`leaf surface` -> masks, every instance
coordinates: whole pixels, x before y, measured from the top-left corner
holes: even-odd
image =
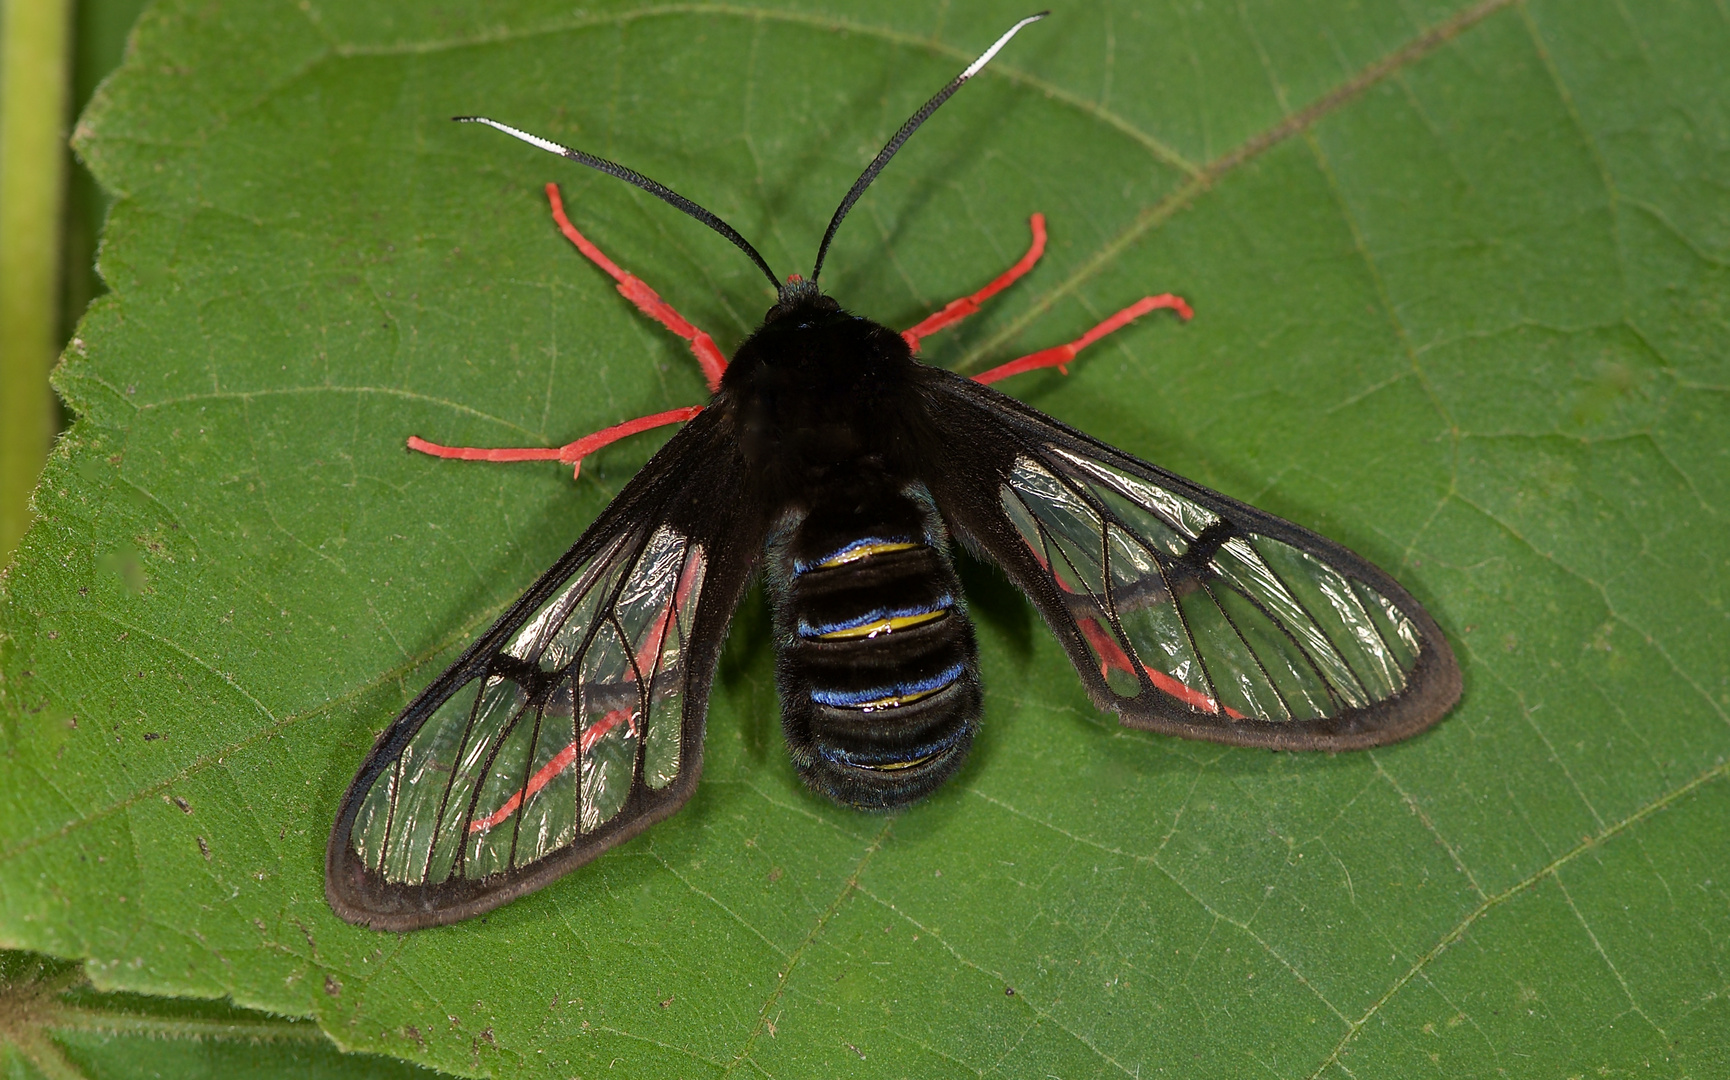
[[[5,595],[0,793],[0,943],[78,959],[103,989],[215,998],[316,1019],[340,1043],[469,1074],[588,1076],[627,1061],[634,1075],[1414,1075],[1724,1072],[1730,961],[1726,499],[1730,499],[1730,101],[1722,68],[1730,26],[1710,2],[1087,4],[1031,29],[910,143],[840,233],[824,284],[850,307],[900,327],[989,279],[1024,250],[1028,213],[1046,213],[1053,243],[1037,271],[926,353],[967,371],[1065,340],[1146,292],[1186,295],[1195,321],[1143,320],[1059,374],[1029,375],[1006,389],[1102,439],[1339,539],[1400,577],[1446,628],[1465,667],[1466,698],[1436,730],[1400,747],[1328,758],[1226,749],[1126,731],[1091,708],[1055,642],[993,569],[963,567],[979,629],[988,711],[971,763],[933,800],[891,819],[844,812],[802,790],[779,743],[766,611],[752,596],[736,618],[712,705],[704,782],[684,812],[581,871],[480,921],[395,937],[339,923],[322,900],[322,845],[341,794],[376,732],[571,541],[654,447],[652,436],[608,449],[583,470],[431,461],[402,451],[409,433],[455,445],[554,445],[629,417],[702,401],[702,380],[680,344],[646,322],[550,227],[540,186],[556,178],[581,229],[730,349],[768,306],[762,278],[723,241],[639,192],[445,116],[481,112],[635,166],[710,207],[755,241],[781,274],[805,269],[837,197],[905,116],[1021,13],[1000,4],[472,5],[162,3],[144,16],[128,60],[80,126],[80,150],[119,198],[103,244],[107,296],[86,320],[58,378],[79,419],[52,462]]]

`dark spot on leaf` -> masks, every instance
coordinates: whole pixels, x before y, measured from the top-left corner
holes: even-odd
[[[189,814],[192,813],[192,809],[187,801],[183,798],[175,795],[172,800],[175,805],[184,812]]]
[[[204,837],[200,836],[195,838],[202,855],[206,861],[211,860],[212,856],[210,848]]]
[[[327,974],[324,981],[324,989],[327,994],[334,998],[340,996],[342,989],[342,983],[332,975]]]
[[[1012,986],[1006,986],[1005,991],[1005,995],[1009,997],[1014,997],[1016,992]]]
[[[167,736],[160,733],[150,732],[152,733],[145,733],[143,737],[146,742],[161,740]]]

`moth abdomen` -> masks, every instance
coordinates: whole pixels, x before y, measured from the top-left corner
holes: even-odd
[[[806,514],[787,524],[770,544],[770,588],[777,628],[777,670],[784,730],[796,769],[811,787],[845,804],[867,809],[893,809],[925,796],[959,767],[971,744],[981,705],[976,647],[939,519],[922,489],[901,491],[887,484],[831,492]]]

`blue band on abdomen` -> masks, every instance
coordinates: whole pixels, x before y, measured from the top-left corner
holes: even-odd
[[[944,687],[958,679],[964,670],[962,664],[958,662],[939,674],[926,679],[894,685],[884,688],[855,691],[833,691],[814,688],[811,692],[812,699],[821,704],[846,708],[855,708],[894,697],[902,697],[933,692]]]
[[[802,615],[798,621],[798,633],[804,638],[818,638],[824,635],[858,628],[883,620],[935,614],[949,609],[953,604],[953,599],[945,593],[929,606],[915,606],[896,608],[877,608],[861,615],[832,623],[817,625],[809,624]]]
[[[835,560],[840,559],[851,553],[863,548],[879,545],[901,544],[918,545],[923,543],[922,538],[905,536],[893,537],[865,537],[850,542],[844,546],[813,560],[794,559],[794,574],[801,574]]]

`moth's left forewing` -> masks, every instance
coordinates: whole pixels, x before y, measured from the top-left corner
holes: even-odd
[[[471,917],[540,887],[678,809],[691,794],[700,769],[707,694],[724,629],[752,566],[756,540],[737,499],[719,503],[714,492],[739,489],[736,462],[712,420],[700,417],[657,455],[582,538],[478,641],[412,703],[380,739],[350,787],[327,847],[327,895],[339,916],[380,930],[412,929]]]
[[[992,390],[940,372],[930,380],[948,436],[935,451],[931,489],[961,539],[992,557],[1034,601],[1068,651],[1096,703],[1119,714],[1127,725],[1235,744],[1291,749],[1347,749],[1385,744],[1411,735],[1440,719],[1460,696],[1460,675],[1451,650],[1433,619],[1391,576],[1343,547],[1317,534],[1139,461]]]

